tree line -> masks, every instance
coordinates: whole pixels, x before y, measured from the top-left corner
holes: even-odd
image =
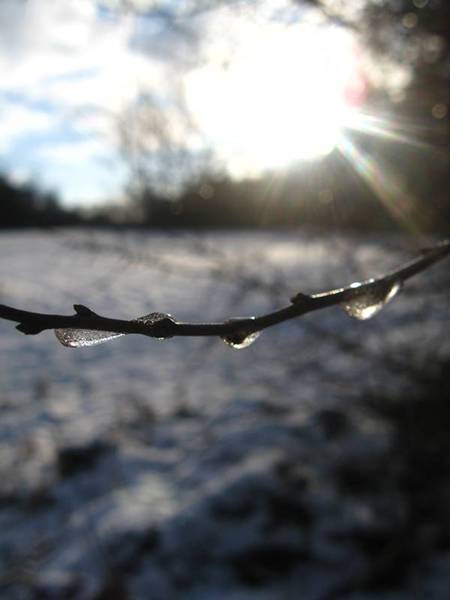
[[[235,180],[226,175],[208,171],[186,184],[177,195],[165,194],[149,185],[142,188],[138,194],[132,194],[118,213],[114,207],[106,205],[83,213],[63,207],[56,194],[43,191],[32,184],[16,185],[5,176],[0,176],[0,228],[74,226],[134,226],[163,229],[190,228],[206,229],[235,228],[287,228],[312,227],[323,231],[339,230],[374,231],[407,229],[447,233],[450,229],[450,200],[448,192],[448,154],[407,144],[384,142],[367,134],[359,133],[357,140],[358,155],[350,157],[338,149],[319,161],[301,163],[283,172],[267,173],[258,178]]]
[[[81,217],[74,211],[67,210],[62,207],[57,197],[54,193],[43,191],[31,183],[20,185],[15,184],[4,175],[0,175],[0,228],[47,227],[73,225],[81,222]]]

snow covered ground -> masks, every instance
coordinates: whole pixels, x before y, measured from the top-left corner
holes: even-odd
[[[0,596],[6,598],[246,599],[405,598],[449,598],[450,544],[428,531],[436,520],[425,518],[426,532],[411,511],[410,495],[395,473],[411,463],[392,454],[397,438],[391,422],[366,408],[369,400],[417,397],[443,390],[433,383],[450,356],[448,264],[442,263],[411,280],[400,295],[371,321],[358,322],[334,307],[265,331],[247,350],[233,350],[217,339],[171,339],[163,342],[129,335],[93,348],[65,349],[51,332],[29,337],[16,332],[12,323],[0,320]],[[401,238],[324,236],[302,233],[156,233],[56,230],[0,233],[0,303],[35,311],[70,314],[74,303],[84,304],[98,313],[128,320],[154,311],[167,312],[181,320],[204,321],[256,314],[284,305],[296,292],[318,292],[382,273],[412,257],[413,244]],[[408,543],[417,545],[413,560]]]

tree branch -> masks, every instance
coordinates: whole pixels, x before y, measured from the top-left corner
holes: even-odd
[[[219,336],[235,347],[243,347],[254,338],[253,334],[267,328],[314,311],[336,305],[340,305],[352,316],[362,319],[368,318],[380,310],[395,294],[405,281],[450,254],[450,240],[446,240],[435,246],[422,250],[422,255],[389,274],[361,282],[356,282],[348,286],[311,295],[300,293],[293,297],[290,304],[280,309],[258,317],[232,318],[221,322],[209,323],[197,323],[179,322],[169,315],[162,313],[154,313],[138,319],[128,320],[113,319],[99,315],[83,305],[74,304],[75,314],[70,316],[39,313],[17,309],[4,305],[0,305],[0,318],[17,322],[17,329],[26,334],[34,335],[50,329],[66,331],[82,330],[86,331],[109,332],[111,338],[123,334],[138,334],[161,339],[177,336]],[[79,343],[65,343],[69,346],[92,345]],[[103,342],[105,335],[101,341],[98,337],[93,343]],[[65,342],[58,334],[60,341]]]

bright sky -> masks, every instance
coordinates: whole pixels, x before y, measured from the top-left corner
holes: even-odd
[[[128,171],[119,151],[119,120],[129,106],[136,102],[142,92],[150,92],[167,106],[175,90],[182,91],[187,109],[200,134],[195,138],[212,147],[218,160],[235,176],[257,174],[264,170],[286,166],[295,161],[322,157],[336,145],[349,108],[363,102],[364,84],[359,73],[353,41],[340,30],[320,27],[288,0],[270,0],[260,3],[258,17],[226,8],[197,18],[194,35],[181,35],[174,29],[163,29],[161,23],[127,14],[119,16],[93,0],[0,0],[0,168],[18,183],[33,178],[43,186],[57,191],[67,204],[90,204],[120,198]],[[194,142],[184,139],[181,129],[177,139],[188,146]]]

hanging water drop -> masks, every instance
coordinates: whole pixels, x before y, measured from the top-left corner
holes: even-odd
[[[256,339],[260,336],[261,331],[250,331],[244,327],[243,328],[232,333],[226,335],[221,338],[226,344],[235,349],[241,349],[246,348],[253,344]],[[235,323],[241,321],[245,322],[248,325],[250,321],[254,320],[254,316],[249,318],[238,318],[230,319],[227,323]]]
[[[115,339],[124,335],[123,333],[119,333],[102,331],[77,329],[66,328],[64,329],[55,329],[55,335],[62,345],[72,348],[87,347],[96,345]]]
[[[241,349],[246,348],[253,344],[256,339],[260,336],[260,332],[253,332],[249,334],[240,334],[239,332],[231,335],[222,337],[223,340],[226,344],[235,349]]]
[[[354,297],[342,303],[341,306],[348,315],[359,320],[365,320],[371,318],[376,314],[389,302],[394,298],[401,288],[401,282],[396,282],[389,285],[385,283],[381,283],[377,286],[370,287],[360,293],[356,292]],[[354,284],[350,287],[357,289],[361,284]]]
[[[88,347],[97,345],[127,335],[123,333],[85,329],[62,328],[54,330],[56,336],[62,345],[72,348]],[[136,322],[151,326],[166,319],[173,321],[169,314],[154,312],[135,319]],[[161,340],[166,339],[171,335],[167,335],[155,339]]]

